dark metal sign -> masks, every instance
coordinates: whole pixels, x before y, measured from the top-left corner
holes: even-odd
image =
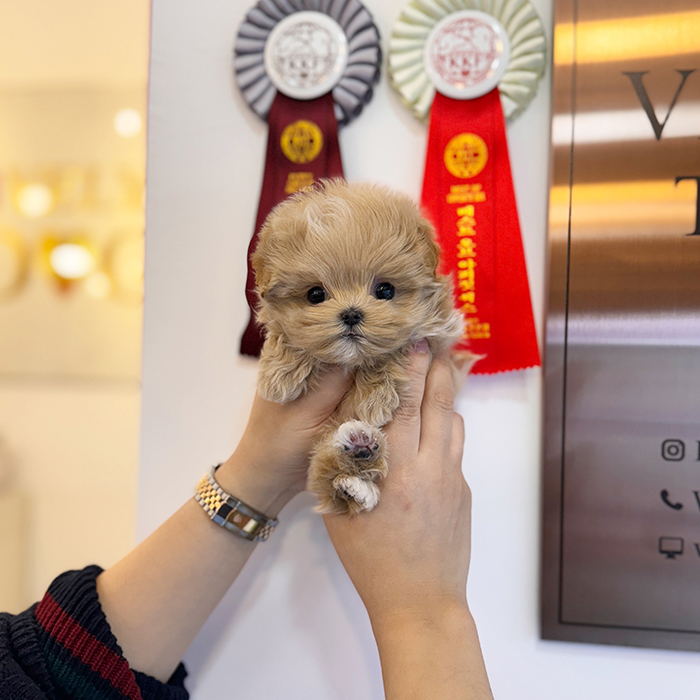
[[[695,2],[679,0],[596,2],[592,0],[556,0],[553,109],[553,181],[550,197],[550,272],[547,328],[542,635],[549,639],[700,650],[700,40],[700,13]]]

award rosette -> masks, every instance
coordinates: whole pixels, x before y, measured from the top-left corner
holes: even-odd
[[[338,141],[338,127],[345,125],[358,116],[372,96],[372,87],[378,81],[381,56],[378,31],[369,13],[358,0],[260,0],[248,13],[239,30],[234,49],[234,66],[237,84],[245,101],[257,115],[268,122],[268,139],[264,174],[254,233],[248,251],[248,267],[246,297],[252,315],[241,341],[241,354],[258,356],[264,340],[261,329],[255,320],[256,295],[254,273],[249,259],[257,244],[258,233],[271,209],[292,193],[310,186],[321,178],[344,177]]]
[[[541,21],[528,0],[450,0],[412,0],[396,22],[390,42],[389,67],[392,83],[404,102],[420,120],[430,115],[427,153],[421,203],[427,216],[434,224],[441,249],[441,269],[454,278],[457,307],[465,317],[465,333],[458,347],[483,356],[475,365],[472,372],[486,374],[538,366],[540,361],[503,118],[514,119],[531,101],[545,67],[545,39]]]

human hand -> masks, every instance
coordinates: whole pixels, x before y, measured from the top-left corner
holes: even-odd
[[[337,367],[330,367],[321,373],[306,394],[286,404],[278,404],[263,399],[256,393],[247,427],[235,452],[218,470],[216,478],[222,488],[273,518],[293,496],[305,489],[310,453],[319,432],[328,421],[352,382],[352,377]]]
[[[411,359],[409,391],[387,428],[389,472],[382,489],[382,500],[373,511],[353,517],[327,515],[324,520],[334,547],[364,603],[375,627],[387,617],[418,615],[430,619],[456,607],[467,610],[466,586],[470,555],[470,493],[461,471],[464,436],[463,420],[453,411],[454,393],[448,355],[435,356],[431,365],[429,353],[417,351]]]

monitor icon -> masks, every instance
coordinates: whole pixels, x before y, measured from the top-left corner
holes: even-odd
[[[683,554],[684,542],[683,538],[675,537],[659,537],[659,553],[666,555],[666,559],[672,559]]]

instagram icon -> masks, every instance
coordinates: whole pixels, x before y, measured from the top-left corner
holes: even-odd
[[[667,439],[662,442],[661,449],[661,455],[664,460],[669,461],[680,461],[684,459],[685,453],[685,445],[682,440],[674,439]]]

